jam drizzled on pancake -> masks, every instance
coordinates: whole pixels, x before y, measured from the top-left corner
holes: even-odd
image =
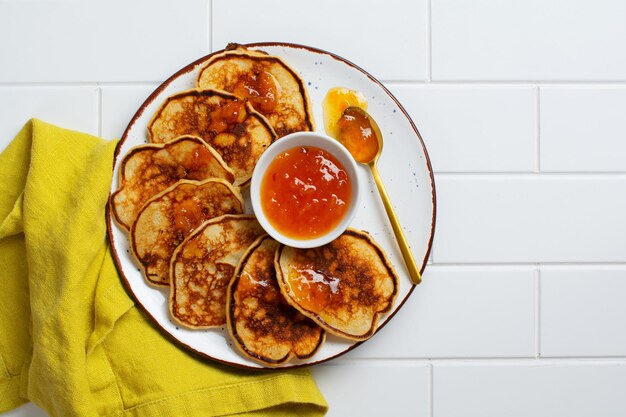
[[[261,70],[256,70],[251,73],[241,77],[233,89],[233,93],[238,96],[247,98],[256,110],[264,114],[268,114],[274,111],[277,105],[277,84],[273,76],[269,72]]]

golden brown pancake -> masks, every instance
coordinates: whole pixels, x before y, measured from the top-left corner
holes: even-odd
[[[169,285],[169,267],[172,254],[178,245],[192,232],[206,220],[225,214],[236,213],[242,213],[244,209],[244,202],[239,190],[235,188],[225,181],[220,179],[211,179],[200,182],[187,180],[181,180],[173,186],[156,195],[143,206],[131,228],[131,244],[134,253],[144,269],[145,275],[149,282],[156,285]]]
[[[240,45],[229,45],[227,50],[210,58],[200,71],[196,83],[197,87],[202,89],[211,88],[227,91],[250,101],[254,108],[266,117],[275,131],[279,138],[293,132],[315,130],[310,100],[303,81],[294,70],[278,57],[267,55],[266,53],[250,50]]]
[[[350,228],[337,239],[321,247],[309,249],[299,249],[283,246],[277,251],[276,262],[277,276],[282,293],[289,303],[329,332],[338,336],[354,340],[366,340],[376,331],[379,317],[390,310],[398,291],[398,277],[381,248],[376,244],[368,234]]]
[[[228,329],[236,345],[245,356],[265,364],[274,366],[286,362],[293,357],[304,359],[311,357],[321,346],[325,338],[325,332],[311,320],[289,305],[282,295],[277,281],[274,260],[279,243],[265,235],[254,242],[243,256],[229,286],[227,299]]]
[[[198,180],[204,180],[210,178],[221,178],[231,183],[234,181],[234,175],[217,152],[198,137],[186,135],[162,144],[151,144],[134,147],[126,155],[120,164],[120,187],[112,194],[111,199],[112,212],[116,221],[128,231],[135,220],[140,209],[150,198],[174,184],[181,179]]]
[[[184,326],[194,328],[205,328],[225,325],[226,321],[226,297],[227,287],[238,263],[248,246],[264,233],[256,218],[250,215],[226,215],[207,221],[183,242],[176,250],[172,256],[170,268],[171,285],[170,300],[170,312],[173,318]]]
[[[178,136],[188,134],[200,137],[218,152],[234,173],[236,185],[245,185],[249,180],[258,158],[275,139],[276,135],[265,117],[254,110],[250,104],[227,92],[212,90],[188,90],[169,96],[156,113],[148,127],[150,141],[154,143],[166,142]]]

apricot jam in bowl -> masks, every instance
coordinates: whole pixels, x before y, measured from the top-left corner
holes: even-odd
[[[252,176],[250,193],[253,210],[260,224],[271,237],[286,245],[299,248],[309,248],[321,246],[333,240],[346,230],[357,211],[360,195],[359,179],[356,162],[346,148],[336,140],[322,134],[311,132],[296,132],[279,139],[264,152],[258,161]]]

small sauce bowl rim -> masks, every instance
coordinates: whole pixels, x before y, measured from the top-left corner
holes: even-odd
[[[315,132],[295,132],[278,139],[265,150],[257,162],[252,175],[250,186],[250,197],[254,213],[261,226],[272,238],[285,245],[297,248],[312,248],[321,246],[330,242],[340,236],[349,226],[356,214],[360,202],[361,192],[357,163],[347,149],[338,141],[326,135]],[[332,154],[343,166],[350,179],[351,187],[351,197],[348,209],[339,223],[326,234],[310,239],[295,239],[284,235],[273,227],[263,212],[260,195],[262,181],[266,171],[272,161],[280,154],[287,150],[299,147],[300,146],[308,146],[320,148]]]

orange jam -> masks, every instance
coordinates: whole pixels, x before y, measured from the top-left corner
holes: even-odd
[[[367,110],[368,103],[363,94],[355,90],[353,90],[343,87],[333,87],[327,93],[322,104],[324,123],[326,133],[333,138],[337,138],[338,122],[347,107],[355,106]]]
[[[338,129],[337,134],[337,138],[349,151],[357,162],[366,163],[372,160],[377,154],[379,149],[378,140],[369,120],[363,113],[356,111],[350,111],[353,109],[348,107],[343,113],[337,124]]]
[[[277,84],[273,75],[266,71],[255,71],[246,76],[242,76],[234,87],[234,94],[248,99],[255,109],[265,114],[273,112],[277,104]]]
[[[330,275],[311,266],[306,264],[295,269],[295,274],[290,279],[290,287],[293,292],[295,300],[305,309],[309,311],[318,312],[323,310],[328,306],[334,304],[333,300],[341,299],[341,279]]]
[[[268,220],[277,231],[290,238],[302,240],[319,237],[328,233],[342,220],[348,209],[351,199],[351,185],[350,180],[344,168],[336,158],[325,150],[312,146],[303,146],[288,150],[277,156],[270,164],[262,180],[260,190],[261,207]]]
[[[244,101],[238,100],[233,100],[213,110],[210,115],[210,119],[209,130],[215,131],[218,134],[233,128],[236,124],[244,122],[247,116],[247,114]]]
[[[194,174],[201,173],[204,171],[213,158],[213,156],[206,147],[198,144],[193,148],[193,151],[188,153],[184,155],[183,164],[188,174],[187,177],[191,179],[204,179],[204,177],[195,178]]]
[[[202,212],[203,205],[200,201],[193,199],[184,199],[174,203],[172,207],[172,217],[174,230],[178,243],[182,242],[185,237],[195,230],[206,218],[206,214]]]

